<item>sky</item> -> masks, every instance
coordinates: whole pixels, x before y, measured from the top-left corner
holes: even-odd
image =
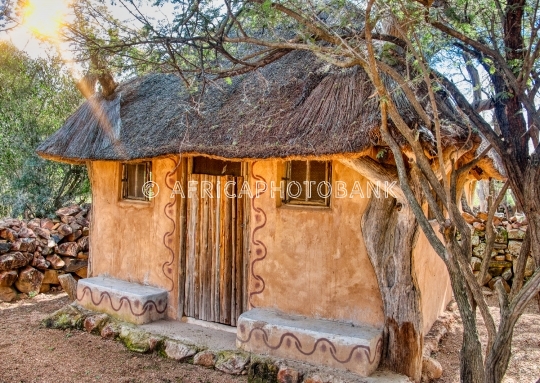
[[[31,5],[25,13],[26,23],[15,28],[6,33],[0,31],[0,40],[6,40],[11,42],[19,49],[26,52],[31,58],[45,57],[55,48],[53,44],[41,42],[36,36],[35,30],[43,30],[48,33],[53,34],[61,22],[70,19],[69,5],[72,0],[30,0]],[[173,5],[168,4],[158,8],[150,6],[153,1],[140,0],[141,5],[140,8],[148,17],[164,18],[173,11]],[[122,20],[129,20],[133,18],[125,8],[120,5],[111,5],[110,0],[105,2],[115,18]],[[62,56],[68,63],[71,59],[71,55],[66,46],[59,45],[59,49]]]

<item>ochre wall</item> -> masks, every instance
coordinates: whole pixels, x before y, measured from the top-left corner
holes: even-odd
[[[251,232],[250,292],[249,300],[252,307],[264,307],[307,316],[382,326],[384,320],[382,302],[374,271],[367,255],[361,233],[360,221],[369,199],[359,197],[340,199],[332,198],[331,207],[277,206],[278,194],[272,199],[269,190],[252,201],[251,216]],[[280,182],[281,161],[261,161],[253,163],[251,171],[251,189],[256,190],[255,181]],[[350,191],[355,180],[361,180],[362,188],[366,191],[366,181],[355,172],[334,161],[332,172],[332,183],[334,188],[337,180],[347,182]]]
[[[420,232],[416,246],[413,251],[413,256],[414,268],[417,278],[417,282],[421,292],[421,306],[423,315],[424,333],[428,332],[433,324],[444,310],[452,298],[452,291],[449,276],[444,263],[440,257],[434,251],[421,229],[419,228]],[[436,233],[439,228],[435,228]]]
[[[149,202],[120,200],[121,166],[119,162],[107,161],[92,162],[89,166],[93,200],[92,229],[90,246],[91,258],[91,276],[106,275],[128,281],[159,287],[169,291],[168,316],[176,319],[178,308],[178,242],[179,238],[177,220],[179,202],[175,198],[171,198],[171,190],[177,178],[176,159],[171,158],[153,159],[152,164],[153,180],[159,185],[160,191],[156,197]]]

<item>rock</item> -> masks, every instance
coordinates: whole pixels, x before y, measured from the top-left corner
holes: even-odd
[[[78,252],[78,246],[76,242],[66,242],[58,245],[58,249],[56,251],[57,254],[61,255],[75,258],[77,256]]]
[[[26,266],[31,260],[20,252],[12,252],[0,256],[0,271],[17,269]]]
[[[0,301],[9,302],[10,302],[15,299],[17,295],[17,291],[12,287],[8,286],[1,286],[0,289]]]
[[[51,220],[48,218],[44,218],[43,220],[42,218],[40,224],[41,228],[42,228],[50,231],[55,225],[55,223]]]
[[[209,368],[213,368],[215,364],[216,360],[216,355],[213,351],[207,350],[200,352],[195,355],[193,363],[197,365]]]
[[[11,250],[12,246],[12,244],[8,242],[4,241],[5,242],[0,242],[0,254],[4,254]]]
[[[34,256],[33,260],[31,264],[34,267],[41,270],[45,270],[49,268],[50,264],[50,262],[46,261],[46,260],[43,256],[39,255],[38,256]]]
[[[78,246],[80,251],[87,252],[89,249],[89,238],[88,236],[84,236],[80,238],[79,238],[77,242]]]
[[[117,323],[113,322],[110,322],[103,327],[100,334],[102,338],[109,339],[114,339],[119,336],[120,332],[120,327]]]
[[[497,229],[495,229],[495,237],[494,242],[498,244],[504,244],[506,245],[508,241],[508,233],[505,229],[501,228]]]
[[[312,376],[308,377],[302,382],[307,383],[327,383],[318,375],[314,375]]]
[[[85,318],[83,325],[84,329],[89,333],[97,334],[101,334],[103,328],[108,322],[110,318],[107,314],[100,314],[96,315],[91,315]]]
[[[27,227],[23,227],[19,230],[18,234],[19,238],[36,238],[36,235],[33,230],[32,230]]]
[[[475,222],[474,221],[473,226],[476,230],[484,232],[485,230],[485,225],[482,223],[478,222]]]
[[[491,260],[489,263],[489,267],[492,268],[503,268],[512,267],[512,262],[509,262],[505,260],[501,261],[495,260]]]
[[[75,274],[80,277],[83,278],[87,278],[87,276],[88,268],[86,267],[80,269],[75,271]]]
[[[18,278],[15,282],[15,286],[20,292],[27,293],[39,293],[42,283],[44,276],[41,272],[31,266],[27,266],[19,272]]]
[[[533,275],[534,272],[536,268],[535,260],[530,256],[529,256],[526,263],[524,277],[527,278],[528,278]]]
[[[0,272],[0,287],[8,287],[12,286],[16,279],[17,279],[18,275],[17,271],[13,270],[8,270],[10,271],[4,271]]]
[[[47,317],[42,321],[43,325],[48,328],[61,329],[82,329],[85,318],[91,313],[84,311],[78,306],[69,304],[63,307]]]
[[[495,290],[495,284],[498,282],[496,281],[501,281],[502,284],[507,293],[510,293],[510,287],[506,281],[501,277],[496,277],[491,280],[490,279],[489,285],[490,289]]]
[[[87,252],[79,252],[77,256],[77,259],[81,259],[85,260],[89,259],[89,253]]]
[[[76,215],[82,210],[80,206],[76,205],[70,205],[72,206],[63,207],[56,211],[56,215],[59,217],[66,216],[74,216]]]
[[[63,289],[67,294],[71,301],[75,301],[77,297],[77,282],[73,277],[71,274],[63,274],[58,276],[58,279]]]
[[[480,243],[480,236],[476,235],[472,235],[471,238],[471,245],[474,246],[478,246]]]
[[[150,335],[146,332],[139,329],[137,327],[125,324],[120,324],[120,331],[118,337],[130,351],[145,353],[151,350],[149,339],[150,341]]]
[[[45,239],[50,239],[50,231],[47,229],[39,227],[38,227],[34,229],[34,231],[38,236],[39,237]]]
[[[246,367],[250,360],[249,354],[243,352],[237,351],[224,351],[219,353],[215,366],[216,369],[229,374],[237,375],[242,373]]]
[[[513,261],[513,258],[511,254],[509,253],[505,253],[505,260],[508,261]]]
[[[299,372],[295,369],[285,366],[281,366],[278,372],[277,377],[277,381],[280,383],[295,383],[299,382],[300,378],[300,376]]]
[[[443,370],[441,364],[436,360],[428,356],[423,356],[422,363],[422,377],[427,381],[438,379],[442,376]]]
[[[506,261],[506,259],[505,255],[497,255],[493,257],[494,260],[499,262],[502,261]]]
[[[65,257],[63,260],[65,262],[65,266],[63,268],[64,271],[69,272],[75,272],[88,266],[88,260],[81,260],[81,259]]]
[[[65,265],[65,263],[62,258],[55,254],[51,254],[53,255],[48,255],[46,258],[46,260],[50,262],[50,267],[53,269],[57,270],[63,268]]]
[[[503,279],[505,279],[507,281],[511,280],[513,275],[512,270],[512,268],[506,268],[505,270],[504,268],[502,275],[501,275]]]
[[[488,217],[488,213],[486,212],[478,212],[477,214],[477,218],[483,221],[487,221]]]
[[[187,359],[193,356],[197,353],[197,349],[193,346],[182,343],[178,341],[172,340],[166,340],[164,343],[165,349],[164,347],[164,352],[167,357],[178,361],[182,361]]]
[[[249,383],[261,383],[276,382],[278,373],[279,367],[274,364],[271,360],[267,359],[263,359],[258,357],[253,357],[249,366],[247,374]]]
[[[73,233],[73,231],[72,227],[67,224],[63,224],[58,227],[57,232],[64,237],[69,235]]]
[[[473,256],[471,259],[471,266],[473,271],[479,271],[481,266],[482,260],[483,259],[478,258]]]
[[[58,271],[56,270],[50,270],[50,269],[44,271],[44,278],[42,283],[51,284],[60,284],[58,277]]]
[[[508,239],[511,240],[515,239],[518,240],[523,240],[525,236],[525,231],[524,231],[520,229],[512,229],[508,231]]]
[[[474,247],[472,251],[473,255],[474,256],[478,258],[483,259],[484,253],[486,248],[486,244],[483,242],[481,242],[478,246]]]
[[[1,230],[0,231],[0,238],[8,240],[10,242],[15,242],[17,238],[18,240],[18,235],[15,231],[10,228],[5,228]]]
[[[503,218],[495,215],[493,218],[493,225],[497,227],[498,226],[500,226],[503,222]]]
[[[82,233],[82,231],[80,230],[76,230],[71,234],[66,236],[65,239],[66,241],[70,242],[74,242],[81,237]]]
[[[475,222],[479,222],[479,220],[477,218],[470,214],[466,212],[462,212],[462,216],[464,219],[468,224],[472,224]]]
[[[522,243],[521,241],[513,240],[509,240],[508,245],[508,253],[512,254],[514,256],[519,256],[521,249]]]
[[[484,286],[489,283],[489,282],[493,277],[490,273],[489,271],[487,272],[482,284]]]
[[[51,288],[50,289],[50,284],[41,284],[41,286],[39,292],[40,293],[45,293],[49,292]]]

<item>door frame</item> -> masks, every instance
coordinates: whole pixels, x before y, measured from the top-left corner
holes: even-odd
[[[187,216],[188,180],[189,176],[192,172],[194,155],[187,156],[181,155],[177,178],[184,193],[185,198],[178,194],[176,198],[179,198],[179,206],[177,220],[179,227],[179,241],[178,294],[177,298],[178,306],[178,311],[177,316],[180,320],[185,317],[184,307],[185,303],[186,262],[187,251],[186,247],[187,235]],[[250,256],[251,232],[250,228],[251,214],[251,202],[250,198],[246,196],[240,200],[243,204],[243,262],[242,303],[245,311],[249,310],[248,303],[248,291],[250,284],[250,276],[249,272]],[[246,183],[251,184],[250,180],[252,163],[245,161],[241,161],[241,175]],[[228,161],[226,158],[221,160]]]

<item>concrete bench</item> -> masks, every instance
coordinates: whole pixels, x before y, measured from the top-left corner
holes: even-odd
[[[106,313],[121,320],[137,324],[144,324],[164,318],[167,310],[167,292],[159,288],[132,283],[121,280],[105,277],[91,277],[93,278],[82,279],[78,281],[77,290],[77,303],[90,310]]]
[[[331,367],[349,370],[363,376],[368,376],[375,371],[380,361],[382,348],[382,329],[375,328],[370,326],[359,326],[341,322],[308,318],[294,315],[289,315],[266,309],[253,309],[240,315],[237,326],[237,347],[249,352],[325,365]]]

